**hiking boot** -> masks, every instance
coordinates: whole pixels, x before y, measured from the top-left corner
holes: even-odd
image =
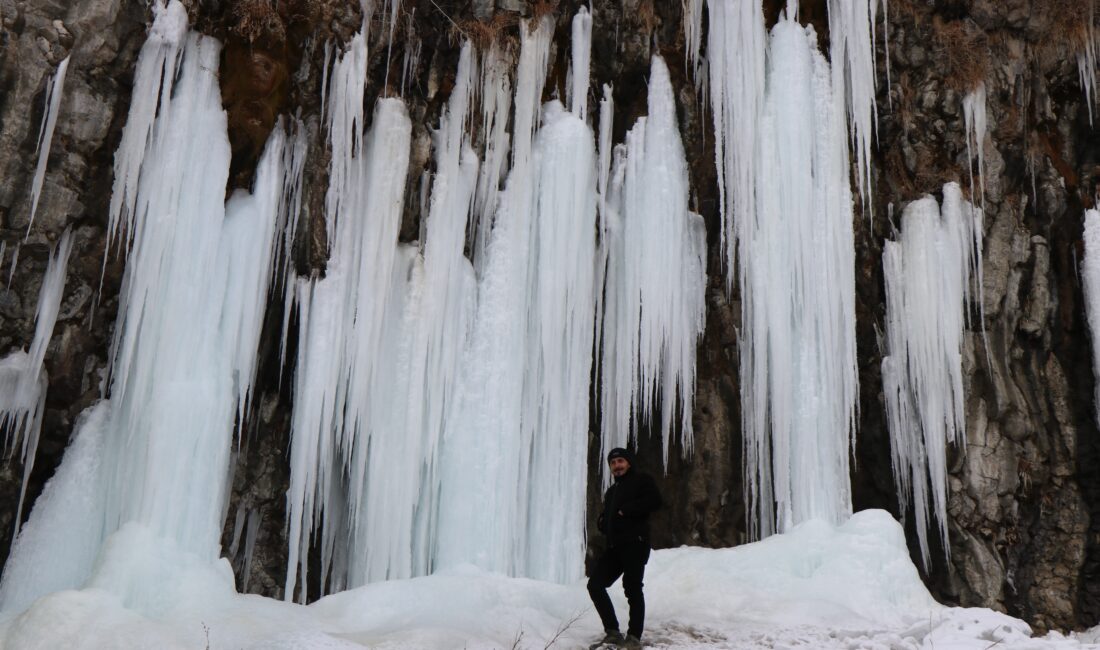
[[[624,643],[624,638],[621,632],[617,630],[607,630],[604,637],[591,647],[596,648],[607,646],[618,647]]]
[[[620,647],[629,650],[639,650],[643,647],[641,642],[639,638],[633,635],[627,635],[625,639],[622,643]]]

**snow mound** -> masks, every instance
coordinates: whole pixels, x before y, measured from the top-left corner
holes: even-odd
[[[0,648],[26,650],[53,648],[244,648],[251,650],[382,648],[389,650],[436,648],[580,648],[601,635],[600,623],[590,605],[583,581],[565,585],[499,575],[466,564],[426,577],[375,583],[328,597],[308,606],[235,593],[226,561],[208,562],[139,525],[129,524],[110,537],[84,589],[60,591],[39,599],[26,611],[0,613]],[[983,650],[991,647],[1042,650],[1095,647],[1100,629],[1068,637],[1055,633],[1036,640],[1025,622],[990,610],[941,607],[922,585],[907,552],[901,527],[884,511],[863,511],[836,527],[814,520],[760,542],[729,549],[678,548],[653,552],[647,571],[646,588],[648,611],[645,641],[650,648],[790,648],[886,650]],[[617,584],[611,593],[621,618],[626,619],[626,601]]]

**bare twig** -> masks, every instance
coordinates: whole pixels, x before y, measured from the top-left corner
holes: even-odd
[[[579,610],[570,618],[562,623],[554,634],[544,646],[543,650],[547,650],[553,646],[563,634],[577,623],[583,616],[585,610]]]

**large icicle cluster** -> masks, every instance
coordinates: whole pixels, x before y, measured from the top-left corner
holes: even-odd
[[[854,256],[852,199],[848,178],[848,154],[842,97],[834,95],[830,67],[817,49],[815,33],[790,20],[781,20],[771,32],[768,54],[767,90],[759,127],[755,218],[737,221],[743,312],[741,343],[742,412],[745,441],[746,487],[752,533],[765,536],[814,517],[838,523],[851,512],[848,446],[853,435],[857,380],[854,315]]]
[[[880,1],[886,9],[886,0],[828,0],[830,54],[833,79],[833,94],[844,99],[842,106],[857,164],[859,180],[859,189],[867,209],[871,209],[870,184],[871,144],[877,119],[874,26]]]
[[[4,606],[29,600],[50,590],[83,585],[102,541],[129,521],[141,523],[182,550],[210,560],[218,558],[235,421],[250,396],[259,338],[286,197],[283,160],[286,138],[281,127],[275,129],[259,165],[253,194],[239,192],[223,203],[230,153],[216,73],[220,47],[215,40],[187,32],[185,8],[175,0],[170,5],[155,5],[156,21],[139,58],[137,91],[117,158],[119,199],[112,202],[112,231],[130,242],[116,328],[110,355],[110,403],[94,419],[98,437],[94,477],[65,465],[86,463],[77,453],[67,454],[56,481],[79,476],[84,491],[94,494],[93,507],[59,498],[43,500],[33,512],[26,536],[17,540],[3,583]],[[150,576],[119,576],[120,595],[125,603],[142,600]],[[47,554],[59,545],[78,550],[79,563],[61,563]],[[49,492],[72,492],[71,486],[58,485]],[[25,568],[50,566],[50,571],[29,572]]]
[[[738,230],[741,222],[754,222],[757,218],[756,184],[759,140],[758,123],[765,94],[765,69],[766,35],[761,2],[709,2],[709,27],[707,45],[707,61],[709,73],[709,88],[715,136],[715,160],[720,200],[719,207],[722,219],[721,237],[727,276],[727,289],[732,287],[736,258]]]
[[[414,462],[391,461],[408,469],[392,478],[387,494],[368,482],[368,449],[401,442],[408,397],[397,373],[395,354],[408,353],[411,342],[401,341],[408,290],[391,297],[391,286],[423,285],[424,263],[397,247],[412,129],[403,102],[394,98],[377,102],[371,130],[367,133],[363,96],[367,48],[364,35],[359,34],[336,63],[329,82],[327,115],[332,154],[330,182],[326,199],[326,222],[330,254],[324,278],[304,278],[297,281],[299,324],[291,454],[291,482],[287,500],[290,551],[285,595],[293,597],[300,564],[302,581],[306,582],[310,542],[323,513],[322,547],[323,581],[332,573],[335,588],[365,583],[369,578],[406,577],[412,573],[412,540],[398,536],[411,530],[410,518],[415,516],[420,476],[417,448],[421,438],[410,431],[407,440]],[[360,527],[360,519],[373,523],[386,514],[400,549],[375,544],[358,555],[343,552]],[[389,555],[403,550],[405,557],[402,563]]]
[[[857,390],[854,335],[854,266],[849,151],[851,145],[866,209],[870,210],[870,147],[875,128],[875,24],[881,0],[829,0],[830,65],[818,51],[815,36],[798,33],[796,2],[790,1],[768,40],[760,3],[707,0],[706,65],[696,63],[701,44],[702,0],[685,3],[685,36],[690,64],[697,71],[707,68],[714,129],[727,286],[732,288],[736,268],[742,300],[741,375],[747,509],[752,535],[766,535],[813,516],[837,521],[851,511],[848,462]]]
[[[738,220],[757,220],[755,191],[758,136],[757,128],[765,85],[766,34],[761,3],[724,0],[706,0],[708,23],[705,66],[699,62],[699,53],[702,47],[703,0],[684,0],[684,26],[688,64],[698,75],[705,67],[714,126],[716,165],[720,199],[719,208],[722,221],[722,246],[727,273],[727,287],[732,288],[736,264]],[[870,149],[877,121],[874,27],[880,2],[885,12],[888,0],[828,0],[832,92],[837,99],[841,122],[847,124],[848,136],[855,152],[860,188],[866,207],[870,211]],[[789,0],[786,11],[791,18],[797,18],[797,3]]]
[[[964,395],[962,375],[962,346],[971,300],[976,297],[981,260],[982,212],[963,200],[958,184],[950,183],[943,187],[943,204],[939,207],[933,197],[926,197],[906,205],[898,240],[884,242],[883,261],[886,295],[886,353],[881,364],[891,442],[893,471],[903,513],[912,505],[922,558],[927,569],[929,558],[928,532],[932,515],[936,519],[945,550],[949,550],[947,543],[946,488],[946,445],[965,442]]]
[[[689,187],[687,165],[676,119],[676,108],[669,73],[662,59],[653,57],[649,82],[648,112],[627,134],[625,144],[616,147],[604,201],[604,228],[601,242],[607,262],[601,344],[602,454],[617,446],[625,446],[641,425],[649,424],[655,409],[659,412],[662,448],[667,462],[674,417],[679,411],[680,442],[686,452],[691,451],[696,343],[705,326],[706,236],[702,218],[688,209]],[[610,479],[604,466],[605,483]]]

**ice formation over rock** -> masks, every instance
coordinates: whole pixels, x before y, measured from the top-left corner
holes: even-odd
[[[903,513],[912,507],[922,558],[927,568],[929,560],[929,527],[934,516],[946,551],[947,547],[947,483],[946,446],[965,444],[965,425],[962,347],[972,299],[978,299],[978,271],[982,258],[982,212],[963,200],[958,184],[950,183],[944,186],[942,207],[930,196],[912,202],[905,207],[897,241],[885,241],[883,255],[886,296],[886,348],[881,367],[891,440],[893,474]]]

